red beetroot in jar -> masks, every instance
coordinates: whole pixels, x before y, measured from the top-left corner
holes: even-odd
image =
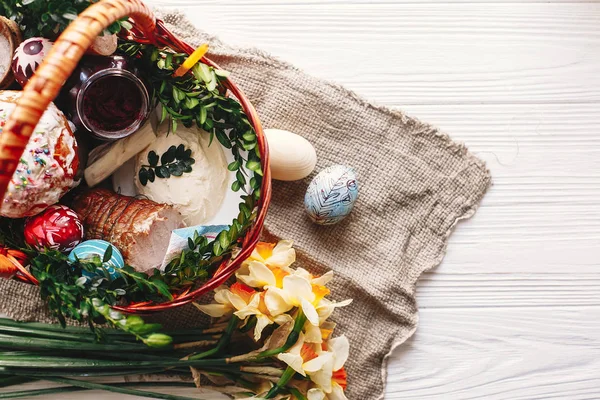
[[[135,124],[139,119],[144,116],[142,112],[144,104],[142,95],[135,82],[127,77],[117,76],[105,76],[97,80],[88,86],[83,95],[83,118],[89,125],[92,131],[111,132],[120,132]]]
[[[139,72],[131,60],[125,57],[117,56],[104,57],[100,56],[86,56],[82,60],[63,88],[62,94],[59,100],[68,113],[70,118],[80,130],[87,130],[95,137],[102,140],[115,140],[128,136],[138,130],[150,114],[150,100],[149,91]]]

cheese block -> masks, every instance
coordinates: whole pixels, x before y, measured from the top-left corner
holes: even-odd
[[[100,183],[111,175],[120,167],[151,144],[156,138],[151,122],[149,120],[145,125],[132,135],[118,141],[98,147],[91,152],[89,157],[88,166],[85,170],[84,177],[88,186],[93,187]]]

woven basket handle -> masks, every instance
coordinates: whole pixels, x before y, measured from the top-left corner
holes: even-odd
[[[155,19],[151,11],[139,0],[101,0],[88,8],[73,22],[67,28],[55,42],[51,51],[26,85],[14,111],[8,118],[0,136],[0,196],[3,198],[10,181],[16,169],[30,137],[44,112],[59,93],[63,85],[74,70],[86,51],[100,34],[113,23],[128,16],[134,20],[138,29],[148,37],[153,37],[155,29]]]

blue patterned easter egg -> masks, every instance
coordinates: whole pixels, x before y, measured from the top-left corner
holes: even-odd
[[[74,262],[78,259],[83,260],[97,256],[102,260],[107,249],[110,245],[112,248],[112,255],[109,261],[102,263],[109,273],[111,278],[115,279],[120,276],[116,270],[124,267],[125,265],[124,259],[121,253],[115,246],[108,242],[94,239],[83,242],[74,248],[70,253],[68,257],[69,260]],[[95,274],[85,271],[81,274],[89,279],[96,275],[102,275],[101,271]]]
[[[307,190],[304,201],[306,210],[311,219],[314,222],[320,225],[330,225],[338,223],[346,217],[352,210],[358,196],[359,188],[355,172],[353,168],[342,165],[334,165],[320,172],[312,181]]]

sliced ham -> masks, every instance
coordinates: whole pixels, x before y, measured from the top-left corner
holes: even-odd
[[[169,205],[159,204],[149,200],[120,195],[105,189],[93,189],[77,197],[72,208],[79,214],[86,229],[86,239],[102,239],[115,245],[122,253],[127,263],[139,271],[146,272],[159,267],[162,263],[167,250],[172,230],[183,227],[183,216]]]

